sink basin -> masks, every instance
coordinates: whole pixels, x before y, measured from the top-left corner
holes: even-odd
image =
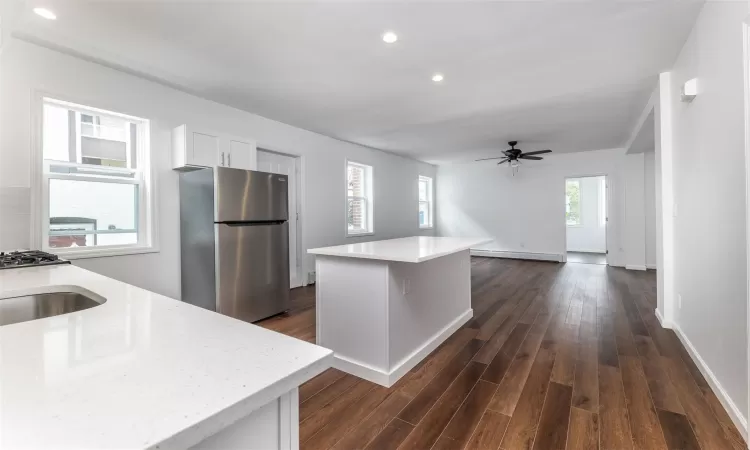
[[[51,292],[9,297],[0,299],[0,326],[60,315],[88,309],[103,304],[106,300],[94,294],[90,296],[74,292]]]

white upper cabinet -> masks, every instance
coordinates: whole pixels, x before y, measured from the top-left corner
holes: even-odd
[[[226,153],[227,160],[225,166],[250,170],[255,170],[256,152],[256,142],[245,139],[235,138],[228,138],[228,145],[229,147]]]
[[[249,170],[255,170],[256,152],[256,145],[252,139],[243,138],[202,130],[194,129],[186,124],[173,129],[172,138],[173,169],[184,171],[205,167],[214,167],[218,166],[238,168]]]

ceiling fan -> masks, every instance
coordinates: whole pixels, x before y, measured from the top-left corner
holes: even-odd
[[[519,141],[509,141],[508,143],[511,147],[510,149],[503,151],[504,156],[498,157],[478,159],[477,161],[500,159],[502,160],[497,163],[499,165],[508,162],[510,167],[514,170],[513,173],[515,176],[515,171],[520,165],[520,159],[529,160],[541,160],[544,158],[535,155],[543,154],[552,152],[553,151],[548,149],[528,152],[524,152],[520,149],[515,148]]]

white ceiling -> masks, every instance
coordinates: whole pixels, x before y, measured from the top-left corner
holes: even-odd
[[[153,78],[201,96],[309,130],[431,162],[465,161],[494,155],[514,138],[525,151],[551,147],[556,153],[622,147],[651,92],[659,72],[670,69],[703,3],[690,1],[484,2],[271,2],[45,1],[58,14],[58,21],[46,21],[30,13],[31,1],[17,36],[76,53]],[[400,40],[390,47],[380,40],[384,30],[395,30]],[[445,73],[445,81],[438,86],[430,80],[433,72]]]

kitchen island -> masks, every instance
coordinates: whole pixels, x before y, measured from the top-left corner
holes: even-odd
[[[75,292],[102,303],[81,311],[0,326],[0,448],[65,449],[100,449],[115,448],[144,449],[227,448],[292,450],[298,448],[298,386],[330,367],[332,351],[69,265],[0,270],[0,302],[15,302],[18,297],[54,292]],[[40,312],[30,307],[25,318],[15,307],[15,319],[27,320]]]
[[[334,351],[333,367],[387,387],[392,385],[472,317],[469,248],[490,242],[490,238],[415,237],[403,238],[312,249],[307,252],[316,255],[316,343]]]

